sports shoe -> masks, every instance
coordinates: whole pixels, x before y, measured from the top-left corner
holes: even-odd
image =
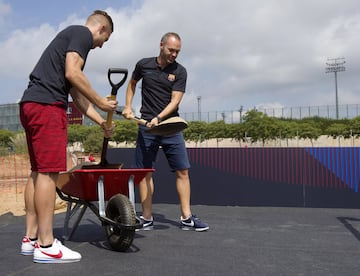
[[[147,220],[142,216],[140,216],[140,218],[142,222],[142,228],[138,229],[136,229],[136,231],[143,230],[152,230],[153,228],[153,217],[151,217],[151,220]]]
[[[191,215],[188,219],[184,220],[181,216],[181,228],[184,230],[194,230],[198,232],[205,231],[209,229],[209,228],[208,224],[202,222],[199,218],[194,215]]]
[[[34,250],[35,248],[36,240],[32,241],[29,237],[25,236],[24,236],[22,240],[21,250],[21,254],[26,256],[33,255]]]
[[[55,238],[54,241],[51,247],[47,248],[43,248],[37,243],[36,243],[34,252],[34,256],[33,261],[37,263],[64,263],[77,262],[81,260],[81,256],[80,253],[71,250],[65,246],[59,241]]]

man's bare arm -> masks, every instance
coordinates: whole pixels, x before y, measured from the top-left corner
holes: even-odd
[[[104,111],[112,111],[116,108],[117,102],[115,101],[109,101],[99,95],[92,87],[89,81],[86,77],[82,70],[84,63],[83,59],[78,53],[74,52],[69,52],[66,54],[65,77],[71,84],[79,92],[86,97],[89,101],[97,106]]]

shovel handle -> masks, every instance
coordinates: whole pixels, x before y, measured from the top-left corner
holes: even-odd
[[[108,73],[108,79],[110,84],[112,88],[110,98],[112,100],[116,100],[116,96],[119,89],[124,83],[126,81],[128,73],[128,70],[123,68],[109,68]],[[108,112],[107,115],[106,125],[110,128],[111,127],[113,112]],[[119,82],[115,83],[111,78],[113,74],[123,74],[122,78]]]
[[[129,118],[129,119],[134,121],[141,125],[142,125],[146,126],[148,123],[149,122],[145,120],[135,116],[136,117],[133,117]]]
[[[119,88],[123,85],[126,80],[128,74],[128,70],[123,68],[109,68],[108,71],[108,79],[110,84],[112,88],[110,98],[112,100],[116,100],[116,96]],[[103,166],[107,163],[106,159],[106,155],[107,151],[109,138],[104,137],[102,151],[101,156],[101,160],[100,165]],[[107,118],[106,123],[107,127],[110,128],[112,123],[113,112],[108,112],[107,114]],[[115,74],[121,74],[123,75],[120,81],[116,83],[110,78]]]

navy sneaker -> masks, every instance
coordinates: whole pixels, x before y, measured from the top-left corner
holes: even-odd
[[[147,220],[142,216],[140,216],[140,218],[143,224],[142,228],[138,229],[136,229],[136,231],[143,230],[152,230],[153,228],[153,217],[151,217],[151,220]]]
[[[209,225],[203,222],[197,217],[195,215],[191,215],[188,219],[184,220],[185,219],[181,218],[181,228],[184,230],[194,230],[198,232],[205,231],[209,229]]]

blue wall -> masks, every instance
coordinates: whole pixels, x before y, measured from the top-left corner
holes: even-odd
[[[349,147],[339,148],[310,148],[188,148],[189,157],[192,167],[190,171],[192,189],[191,204],[218,205],[259,206],[287,206],[360,208],[359,186],[360,148]],[[154,202],[161,203],[179,203],[175,187],[175,176],[170,170],[161,150],[156,165]],[[123,162],[126,167],[131,167],[134,154],[134,149],[108,149],[108,162],[113,163]]]

